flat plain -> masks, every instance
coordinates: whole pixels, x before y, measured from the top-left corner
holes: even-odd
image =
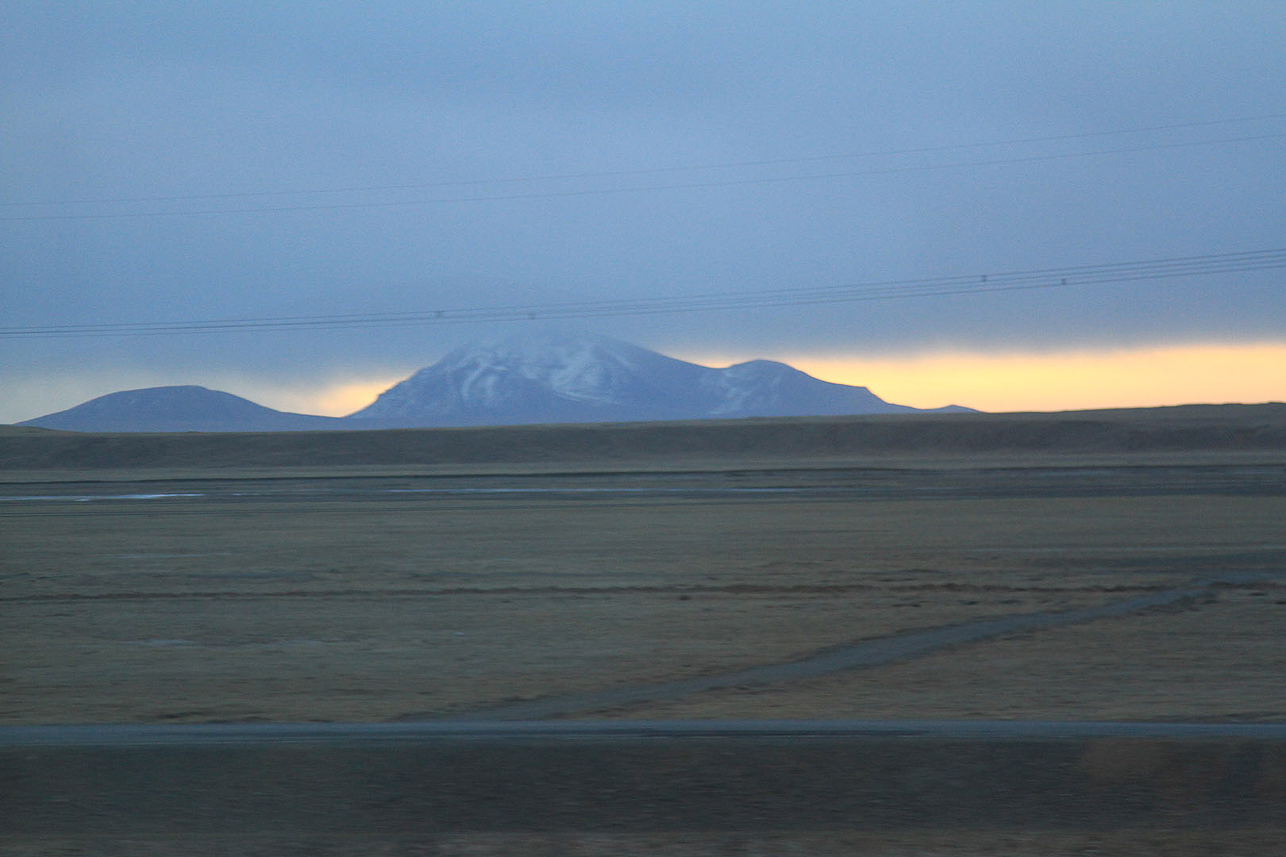
[[[563,713],[567,716],[670,718],[954,718],[1280,720],[1286,717],[1286,454],[1275,448],[1230,449],[1209,438],[1246,437],[1246,425],[1200,413],[1215,429],[1184,449],[1105,447],[1103,431],[1077,423],[1094,450],[1047,438],[1070,417],[1018,418],[986,425],[991,450],[845,448],[844,439],[802,420],[812,439],[790,438],[791,421],[765,421],[777,444],[676,448],[652,440],[625,459],[592,438],[621,427],[574,427],[578,435],[514,454],[511,434],[445,461],[329,459],[307,445],[356,441],[322,433],[295,434],[296,460],[280,464],[288,436],[224,436],[246,463],[209,465],[189,448],[220,436],[86,436],[36,432],[55,443],[94,441],[111,449],[89,467],[6,467],[0,489],[0,646],[7,653],[0,679],[0,724],[431,719],[458,716],[527,700],[673,681],[798,660],[833,647],[988,618],[1093,606],[1200,582],[1200,595],[1141,613],[987,638],[870,669]],[[1144,413],[1131,424],[1106,421],[1135,447],[1143,425],[1176,420]],[[139,444],[162,445],[172,458],[125,467]],[[271,462],[256,462],[244,447],[264,437],[274,445]],[[1253,425],[1281,423],[1276,409]],[[572,449],[556,460],[538,450]]]
[[[92,436],[0,429],[0,725],[424,720],[480,717],[516,704],[551,702],[549,717],[605,719],[988,719],[1284,722],[1286,711],[1286,406],[1264,408],[906,420],[804,420],[704,426],[588,427],[244,436]],[[0,848],[5,855],[171,853],[178,842],[190,854],[781,854],[1272,854],[1280,845],[1280,829],[793,830],[736,832],[737,819],[723,819],[705,833],[580,831],[443,834],[419,840],[308,838],[293,832],[194,839],[178,831],[109,841],[69,835],[18,839]],[[1057,614],[1068,620],[965,639],[862,668],[701,689],[681,682],[817,658],[850,647],[1007,617]],[[1164,604],[1096,618],[1070,612],[1175,592]],[[612,691],[655,688],[613,704]]]

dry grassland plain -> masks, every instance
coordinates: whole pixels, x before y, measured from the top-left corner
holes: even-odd
[[[836,647],[996,617],[1093,607],[1182,588],[1191,595],[1150,610],[975,639],[900,660],[808,678],[634,698],[627,704],[565,705],[552,716],[601,719],[928,718],[1286,722],[1286,405],[1077,414],[747,421],[726,424],[248,435],[82,435],[0,428],[0,725],[413,720],[467,717],[519,702],[637,687],[801,660]],[[6,855],[567,854],[1195,855],[1280,853],[1281,827],[1082,829],[1069,817],[1046,829],[740,830],[744,818],[712,818],[710,831],[572,830],[361,835],[259,827],[202,837],[178,826],[81,835],[57,829],[0,843]]]
[[[524,700],[676,680],[795,660],[830,647],[984,618],[1097,605],[1203,581],[1218,581],[1178,604],[1126,616],[1019,633],[948,647],[916,659],[818,677],[565,713],[573,717],[678,718],[946,718],[1282,721],[1286,716],[1286,454],[1272,442],[1256,450],[1195,441],[1187,449],[1143,444],[1133,423],[1115,448],[1095,429],[1093,445],[1064,449],[1014,441],[1016,429],[974,418],[996,448],[975,453],[935,447],[854,451],[824,432],[809,441],[712,452],[693,442],[625,460],[600,443],[593,454],[478,453],[436,462],[301,454],[283,465],[284,436],[274,437],[271,461],[240,451],[240,468],[193,453],[180,435],[146,441],[170,451],[130,460],[130,438],[102,439],[113,450],[85,466],[85,452],[49,454],[32,468],[11,456],[2,476],[0,510],[0,724],[397,720],[452,717]],[[18,432],[32,461],[31,437],[67,444],[68,434]],[[1223,436],[1245,437],[1245,426],[1234,420]],[[1040,430],[1062,437],[1059,417]]]

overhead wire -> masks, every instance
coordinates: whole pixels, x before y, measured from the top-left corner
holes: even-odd
[[[919,165],[801,175],[729,179],[659,185],[598,188],[460,197],[439,197],[430,199],[308,204],[266,207],[83,214],[56,214],[0,217],[0,222],[73,221],[130,219],[156,217],[185,217],[395,208],[465,203],[477,203],[616,195],[634,193],[759,185],[932,171],[968,167],[1009,165],[1063,160],[1086,157],[1286,138],[1286,132],[1214,140],[1192,141],[1123,148],[940,164]]]
[[[577,301],[504,306],[442,308],[420,311],[215,319],[163,322],[134,322],[0,327],[0,339],[175,335],[246,332],[418,326],[653,315],[770,308],[1051,289],[1279,269],[1286,268],[1286,247],[1227,253],[927,278],[877,281],[744,292],[714,292],[680,296]]]
[[[284,196],[295,196],[507,184],[622,177],[751,167],[774,166],[920,154],[1076,140],[1286,119],[1286,113],[1252,116],[1066,134],[1049,135],[1003,140],[804,156],[747,160],[567,173],[557,173],[510,177],[451,180],[394,184],[364,185],[288,190],[249,191],[193,194],[88,198],[45,201],[0,201],[0,208],[150,202],[173,202]],[[1194,141],[1190,145],[1200,145],[1202,141]]]

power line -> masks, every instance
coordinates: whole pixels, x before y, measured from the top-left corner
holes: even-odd
[[[755,309],[1048,289],[1133,282],[1286,268],[1286,248],[994,273],[804,287],[751,292],[716,292],[677,297],[625,299],[486,307],[444,308],[424,311],[220,319],[188,321],[80,324],[0,328],[0,338],[53,338],[206,334],[212,333],[392,327],[631,316]]]
[[[1286,112],[1254,116],[1078,133],[1042,136],[1005,140],[809,156],[707,163],[702,164],[482,179],[451,180],[411,183],[288,190],[74,199],[50,201],[0,202],[2,208],[45,206],[134,203],[139,202],[188,202],[206,200],[259,198],[277,196],[295,196],[525,183],[666,174],[749,167],[776,166],[843,160],[936,153],[962,150],[1076,140],[1276,120],[1286,118]]]
[[[237,214],[266,214],[410,207],[464,203],[478,203],[617,195],[633,193],[775,184],[841,178],[909,173],[984,166],[996,166],[1064,160],[1087,157],[1286,138],[1286,132],[1214,140],[1192,141],[1112,149],[962,162],[787,176],[715,180],[698,182],[557,191],[541,191],[483,196],[443,197],[416,200],[306,204],[283,206],[191,210],[14,216],[0,217],[0,222],[79,221],[166,217],[206,216]]]
[[[263,214],[409,207],[463,203],[476,203],[615,195],[632,193],[774,184],[816,180],[932,171],[985,166],[996,166],[1064,160],[1088,157],[1259,141],[1286,137],[1285,132],[1209,140],[1189,141],[1120,148],[960,162],[785,176],[716,180],[683,183],[553,191],[541,191],[483,196],[443,197],[415,200],[305,204],[279,206],[189,210],[10,216],[0,217],[1,222],[79,221],[166,217],[208,216],[236,214]]]

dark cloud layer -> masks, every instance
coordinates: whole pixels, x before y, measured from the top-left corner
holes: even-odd
[[[218,4],[7,2],[0,11],[2,74],[0,284],[7,326],[410,310],[763,290],[1279,247],[1286,213],[1284,137],[1189,145],[1285,132],[1286,13],[1278,3],[869,4],[677,3]],[[710,352],[837,351],[899,353],[939,347],[1041,348],[1282,337],[1286,306],[1280,271],[1127,285],[810,308],[599,319],[597,329],[656,347]],[[148,366],[271,372],[284,377],[422,365],[481,329],[463,326],[257,335],[0,341],[0,363],[11,377]],[[1267,116],[1253,121],[999,146],[973,144]],[[588,177],[582,175],[893,151],[904,154]],[[216,215],[189,212],[370,204]]]

